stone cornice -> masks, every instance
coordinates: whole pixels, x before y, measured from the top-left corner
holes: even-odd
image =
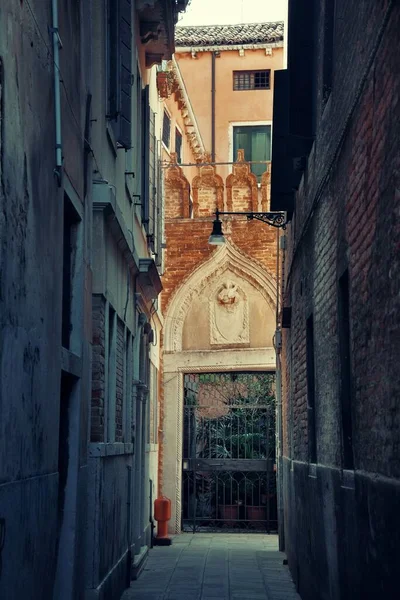
[[[169,68],[173,78],[172,90],[184,121],[185,133],[192,151],[195,159],[201,159],[205,153],[205,148],[196,119],[180,70],[174,57],[169,63]]]

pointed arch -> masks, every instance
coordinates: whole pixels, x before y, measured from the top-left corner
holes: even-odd
[[[182,339],[184,322],[193,298],[199,295],[206,286],[229,270],[245,280],[253,287],[258,290],[270,307],[275,311],[276,303],[276,278],[258,263],[238,249],[234,244],[227,242],[216,251],[208,260],[197,267],[181,284],[172,297],[165,315],[164,348],[165,352],[180,352],[182,348]]]

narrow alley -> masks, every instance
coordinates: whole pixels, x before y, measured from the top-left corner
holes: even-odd
[[[0,600],[400,600],[400,0],[0,0]]]
[[[131,587],[123,595],[122,600],[283,600],[301,600],[296,592],[287,566],[282,563],[286,555],[278,551],[278,535],[202,533],[195,534],[185,533],[174,537],[172,545],[168,547],[155,547],[151,552],[147,563],[139,579],[131,583]]]

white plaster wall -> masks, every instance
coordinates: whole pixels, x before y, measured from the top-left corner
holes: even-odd
[[[271,346],[275,328],[275,315],[273,309],[265,300],[260,292],[247,282],[227,269],[222,278],[217,278],[217,286],[214,280],[203,289],[201,293],[193,298],[185,319],[183,328],[182,343],[183,350],[212,349],[210,337],[211,319],[211,314],[217,301],[218,282],[230,280],[237,284],[245,295],[248,313],[249,339],[249,347],[255,348]],[[236,319],[236,314],[232,314],[232,318]]]

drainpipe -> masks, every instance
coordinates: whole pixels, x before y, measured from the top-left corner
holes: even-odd
[[[55,121],[55,138],[56,160],[56,164],[54,172],[57,177],[59,186],[61,185],[62,163],[62,149],[61,126],[61,113],[60,90],[59,50],[62,46],[61,40],[59,35],[58,20],[58,0],[52,0],[52,23],[53,53],[54,85],[54,99]]]
[[[278,522],[279,550],[284,552],[284,520],[283,497],[283,469],[282,446],[283,440],[282,417],[282,391],[281,362],[280,357],[282,341],[282,332],[279,321],[280,295],[280,252],[281,238],[279,229],[277,229],[277,254],[276,275],[277,279],[276,300],[276,329],[274,342],[276,354],[276,435],[277,439],[276,444],[277,478],[277,502]]]
[[[212,51],[211,54],[211,162],[215,162],[215,96],[216,92],[215,85],[216,60],[215,51]]]

